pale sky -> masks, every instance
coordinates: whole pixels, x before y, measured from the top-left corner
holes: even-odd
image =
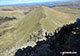
[[[32,3],[39,2],[43,2],[54,1],[52,2],[57,1],[72,1],[70,0],[0,0],[0,5],[4,5],[15,4],[28,3]]]

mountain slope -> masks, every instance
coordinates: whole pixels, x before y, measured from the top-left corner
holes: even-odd
[[[44,14],[44,10],[40,7],[36,9],[29,14],[23,19],[21,19],[23,20],[19,22],[16,26],[17,30],[16,30],[18,34],[16,34],[18,35],[14,37],[23,37],[26,33],[26,37],[29,37],[29,35],[31,32],[39,30],[41,27],[40,21],[43,17],[44,19],[46,15]]]
[[[34,31],[37,31],[41,29],[41,28],[48,29],[50,31],[54,31],[56,28],[68,23],[71,23],[69,22],[73,21],[74,18],[72,18],[72,15],[71,15],[57,11],[51,8],[46,7],[42,6],[39,6],[39,7],[30,12],[27,16],[26,14],[26,17],[22,19],[17,23],[14,25],[14,29],[16,29],[14,31],[9,33],[9,35],[5,35],[3,39],[2,37],[0,40],[0,49],[2,49],[7,48],[16,44],[16,45],[20,43],[21,44],[25,43],[29,38],[30,34]]]
[[[23,37],[26,33],[25,39],[26,38],[25,41],[27,38],[26,37],[29,37],[30,33],[34,31],[37,31],[42,28],[47,29],[50,31],[54,31],[57,27],[62,26],[62,25],[70,22],[70,20],[72,20],[70,17],[70,15],[64,13],[58,12],[57,11],[46,7],[41,6],[39,7],[26,16],[22,21],[18,23],[17,28],[17,32],[15,37],[19,38],[17,37],[22,38],[22,37],[25,38]],[[65,20],[66,20],[66,21],[65,22]],[[18,34],[17,35],[17,33],[18,33]]]
[[[71,15],[68,15],[68,14],[57,11],[50,8],[44,7],[45,12],[46,16],[46,20],[44,19],[42,20],[42,24],[44,28],[48,28],[48,30],[53,31],[55,30],[53,29],[56,29],[58,27],[64,25],[62,24],[66,24],[70,22],[71,19],[72,21]],[[45,25],[49,24],[48,25],[48,26]],[[46,21],[46,22],[45,23],[45,21]]]
[[[66,7],[53,7],[53,9],[59,12],[65,13],[69,15],[71,15],[69,16],[74,19],[71,20],[75,21],[76,19],[76,18],[80,17],[80,10],[70,8]]]

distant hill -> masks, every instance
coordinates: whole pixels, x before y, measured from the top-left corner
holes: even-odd
[[[61,3],[51,4],[53,8],[54,7],[66,7],[74,9],[80,9],[80,1],[74,1],[76,2],[73,1],[71,2],[67,2]]]
[[[80,10],[78,10],[66,7],[53,7],[53,9],[58,11],[61,12],[71,14],[76,15],[80,15]]]

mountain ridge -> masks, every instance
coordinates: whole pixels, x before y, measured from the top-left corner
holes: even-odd
[[[24,19],[21,20],[24,20],[22,22],[25,22],[21,25],[21,27],[19,27],[20,25],[17,26],[18,29],[18,32],[17,33],[20,32],[21,34],[20,35],[22,34],[21,31],[23,32],[23,29],[25,29],[26,32],[25,33],[23,33],[23,36],[26,32],[32,32],[32,31],[40,30],[40,28],[44,28],[44,29],[47,29],[51,31],[53,31],[55,29],[55,27],[58,27],[59,25],[61,26],[60,24],[64,25],[62,23],[65,23],[62,20],[65,20],[69,18],[70,18],[69,15],[67,16],[67,14],[62,14],[62,16],[61,16],[61,13],[60,12],[58,12],[56,10],[53,10],[51,8],[45,7],[44,6],[41,6],[37,8],[30,13]],[[61,17],[62,18],[62,20],[59,19],[57,19]],[[65,22],[69,22],[69,20]],[[54,26],[51,25],[54,24]],[[27,31],[27,29],[30,31]],[[56,18],[56,16],[58,17]],[[31,24],[31,26],[29,24]],[[36,27],[35,25],[37,25]],[[28,29],[28,27],[30,28]],[[21,38],[22,36],[20,36]],[[27,29],[26,29],[27,26]],[[60,14],[58,15],[58,14]],[[66,15],[66,17],[65,16]],[[63,16],[63,18],[62,17]],[[58,21],[56,22],[56,21]],[[21,22],[20,23],[21,24]],[[28,23],[26,24],[26,23]],[[31,28],[33,28],[31,29]],[[53,13],[54,13],[54,14]],[[66,18],[67,17],[67,18]],[[65,19],[64,18],[65,18]],[[60,21],[60,22],[59,21]],[[18,23],[19,24],[19,23]],[[54,29],[53,28],[54,28]],[[27,35],[27,34],[26,34]]]

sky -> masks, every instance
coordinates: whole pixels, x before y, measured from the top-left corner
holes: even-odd
[[[45,2],[54,1],[52,2],[57,1],[72,1],[70,0],[0,0],[0,5],[6,5],[15,4],[28,3],[32,3],[41,2]]]

